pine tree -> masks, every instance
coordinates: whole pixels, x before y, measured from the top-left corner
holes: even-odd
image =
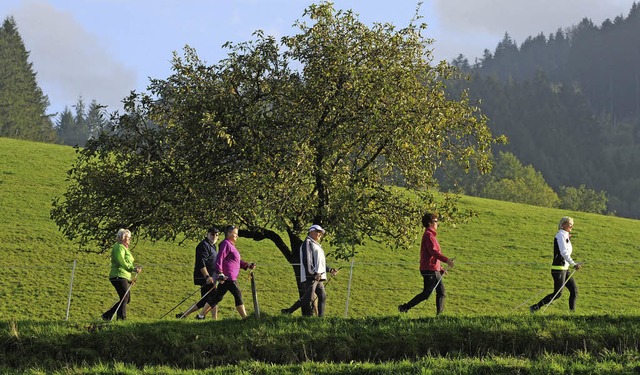
[[[36,74],[33,70],[32,64],[28,61],[29,53],[26,49],[22,39],[18,32],[17,25],[13,17],[7,17],[0,29],[0,136],[49,142],[55,141],[55,134],[50,117],[46,113],[49,103],[48,97],[44,95],[37,83]]]

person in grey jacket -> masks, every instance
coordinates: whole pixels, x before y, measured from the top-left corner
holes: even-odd
[[[327,266],[325,255],[320,243],[320,239],[324,235],[325,231],[320,225],[312,225],[309,229],[307,237],[300,248],[300,282],[305,284],[305,292],[302,297],[298,300],[290,307],[280,310],[284,314],[291,314],[299,308],[302,308],[302,316],[313,316],[312,298],[313,294],[317,296],[317,313],[319,317],[324,316],[326,301],[326,295],[324,283],[327,279],[327,273],[337,274],[337,270]]]
[[[217,320],[218,307],[210,307],[205,296],[214,292],[216,285],[214,278],[218,272],[215,266],[217,255],[216,243],[218,239],[220,231],[214,227],[208,229],[206,237],[196,246],[195,257],[195,262],[193,274],[194,284],[201,286],[201,298],[197,303],[193,305],[185,312],[176,314],[176,318],[180,319],[185,317],[201,308],[203,310],[196,317],[196,319],[204,319],[209,310],[211,311],[212,319]]]

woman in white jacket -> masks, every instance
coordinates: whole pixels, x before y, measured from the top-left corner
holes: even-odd
[[[562,289],[566,286],[570,293],[569,302],[569,307],[571,311],[575,311],[576,302],[578,294],[578,290],[575,278],[571,277],[573,273],[567,279],[567,272],[570,265],[578,271],[583,265],[574,261],[571,256],[573,251],[570,239],[574,222],[572,217],[565,216],[561,218],[558,227],[558,231],[554,238],[554,256],[551,269],[551,274],[554,281],[554,291],[536,304],[530,306],[530,312],[534,313],[542,307],[550,303],[562,295]]]

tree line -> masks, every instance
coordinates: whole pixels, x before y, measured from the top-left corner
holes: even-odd
[[[0,136],[44,142],[59,143],[75,146],[84,146],[87,140],[96,134],[99,129],[107,125],[108,121],[103,107],[94,100],[87,107],[81,97],[74,106],[74,113],[68,106],[59,114],[48,114],[47,110],[50,104],[49,100],[37,83],[37,75],[29,58],[29,54],[19,33],[15,18],[7,17],[0,28]]]
[[[496,147],[495,152],[510,152],[524,164],[530,165],[542,174],[550,186],[557,192],[566,191],[567,187],[581,188],[595,198],[606,194],[608,212],[627,217],[640,218],[640,96],[640,6],[634,3],[626,17],[619,16],[612,20],[608,19],[598,26],[586,18],[577,25],[546,36],[542,34],[527,38],[519,47],[507,32],[492,54],[488,49],[472,65],[462,54],[451,63],[469,76],[469,80],[453,82],[447,86],[451,94],[468,90],[470,97],[488,118],[493,133],[506,135],[510,142]]]

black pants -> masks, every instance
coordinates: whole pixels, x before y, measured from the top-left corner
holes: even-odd
[[[200,308],[204,307],[207,302],[207,298],[203,298],[205,297],[205,295],[208,297],[214,293],[216,293],[212,291],[210,294],[209,291],[215,287],[215,283],[210,283],[212,284],[207,284],[201,285],[201,290],[200,288],[201,295],[201,299],[197,302],[196,307]]]
[[[313,278],[305,280],[305,291],[302,297],[293,304],[288,310],[289,313],[293,313],[300,307],[303,316],[313,316],[313,307],[312,298],[315,294],[317,297],[318,316],[320,317],[324,316],[326,304],[326,293],[324,285],[324,281],[317,281]]]
[[[406,310],[408,310],[423,301],[428,299],[435,288],[436,294],[436,306],[437,314],[440,314],[444,310],[444,306],[446,295],[445,287],[442,281],[442,274],[437,271],[432,271],[420,270],[421,274],[423,277],[423,291],[417,295],[406,304],[401,306]]]
[[[126,319],[126,309],[127,305],[130,301],[130,292],[128,293],[131,283],[128,279],[117,277],[119,278],[109,278],[112,284],[116,290],[120,299],[107,311],[103,314],[103,318],[110,320],[117,311],[117,318],[121,320]]]
[[[568,289],[570,294],[569,299],[569,307],[571,311],[575,311],[576,302],[578,295],[578,290],[577,285],[573,277],[567,280],[567,270],[552,270],[551,273],[554,283],[554,292],[546,296],[534,306],[532,307],[536,310],[547,304],[549,304],[552,300],[560,298],[562,294],[563,285]]]
[[[223,298],[226,293],[229,292],[234,296],[235,304],[236,307],[242,305],[244,305],[241,292],[237,285],[236,281],[227,280],[223,283],[218,283],[217,290],[209,294],[208,302],[211,307],[216,306]]]

